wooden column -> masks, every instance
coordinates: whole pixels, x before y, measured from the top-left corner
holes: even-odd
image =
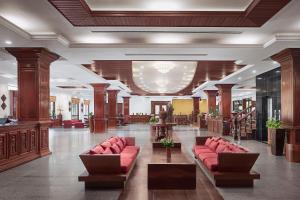
[[[216,97],[218,93],[218,90],[204,90],[204,91],[207,95],[207,99],[208,113],[211,110],[215,110],[216,108]]]
[[[129,123],[130,119],[130,110],[129,112],[130,104],[130,97],[123,97],[123,109],[124,119],[124,123]]]
[[[231,94],[231,90],[234,85],[235,84],[217,84],[215,85],[219,90],[218,94],[219,92],[220,99],[219,108],[220,114],[223,118],[224,121],[229,120],[231,117],[231,105],[232,101]]]
[[[194,122],[197,122],[197,118],[200,111],[199,106],[200,97],[192,97],[193,99],[193,113],[194,117],[193,115]]]
[[[49,85],[50,75],[50,64],[59,58],[58,55],[51,52],[44,48],[6,48],[6,50],[14,56],[15,56],[18,62],[18,120],[22,122],[38,122],[38,151],[41,156],[50,154],[49,147],[49,138],[48,140],[49,128],[51,122],[49,118],[49,103],[50,89]]]
[[[103,83],[99,83],[101,84],[91,84],[94,88],[94,133],[103,133],[107,131],[107,119],[105,115],[106,94],[106,90],[109,85],[110,84]]]
[[[286,157],[288,161],[295,162],[300,162],[300,117],[299,113],[300,107],[300,100],[299,102],[300,94],[300,49],[287,49],[275,55],[271,58],[281,64],[281,119],[283,128],[289,129],[288,139],[286,147]]]
[[[108,96],[108,110],[109,108],[108,115],[108,127],[111,128],[116,128],[117,124],[117,95],[119,91],[120,90],[107,90]]]

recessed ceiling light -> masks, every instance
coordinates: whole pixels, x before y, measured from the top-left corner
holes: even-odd
[[[242,78],[243,77],[238,77],[238,80],[241,80]]]
[[[275,65],[280,64],[276,61],[271,62]]]
[[[262,78],[260,77],[256,78],[259,80],[262,80]]]
[[[276,73],[280,73],[282,71],[277,70]]]
[[[251,72],[255,74],[256,72],[256,70],[254,70]]]
[[[8,40],[7,41],[6,39],[5,44],[11,45],[12,43],[12,41]]]

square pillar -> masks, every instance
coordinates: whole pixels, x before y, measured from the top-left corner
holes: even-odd
[[[94,90],[94,133],[103,133],[107,131],[107,119],[105,115],[106,94],[106,90],[109,85],[109,84],[104,83],[101,83],[97,84],[90,84],[93,86]]]
[[[277,54],[272,56],[271,58],[281,64],[281,115],[282,127],[288,130],[287,138],[286,151],[286,157],[288,161],[295,162],[300,162],[300,117],[299,113],[300,107],[300,103],[299,99],[300,95],[300,84],[299,80],[300,74],[300,49],[286,49]]]
[[[111,128],[116,128],[117,124],[117,95],[120,90],[107,90],[108,96],[108,127]]]
[[[18,64],[18,120],[24,122],[38,122],[38,151],[41,156],[50,154],[49,145],[49,127],[51,123],[49,116],[50,90],[49,81],[50,83],[50,64],[59,58],[57,54],[50,52],[44,48],[5,48],[9,53],[16,57]]]
[[[130,119],[130,109],[129,111],[130,107],[130,97],[123,97],[123,109],[124,119],[124,123],[129,123]]]
[[[197,122],[197,118],[200,111],[199,106],[200,97],[192,97],[193,99],[193,121],[196,122]]]
[[[235,84],[217,84],[215,85],[219,90],[220,101],[219,106],[220,114],[223,118],[224,121],[231,119],[231,105],[232,101],[231,90],[234,85]]]
[[[207,95],[207,99],[208,113],[211,110],[216,110],[216,98],[218,94],[218,90],[204,90],[204,91]]]

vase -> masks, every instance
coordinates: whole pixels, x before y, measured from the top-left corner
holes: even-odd
[[[171,161],[171,148],[167,147],[166,149],[167,163],[170,163]]]

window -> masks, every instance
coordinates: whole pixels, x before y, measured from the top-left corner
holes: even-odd
[[[76,119],[79,120],[79,104],[80,100],[76,98],[72,98],[71,105],[71,117],[72,119]]]

